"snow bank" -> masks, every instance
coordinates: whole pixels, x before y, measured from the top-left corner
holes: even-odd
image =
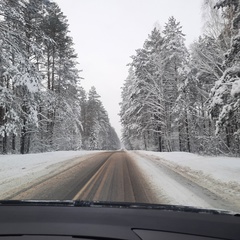
[[[226,157],[218,157],[200,156],[195,154],[183,152],[158,152],[138,151],[151,156],[153,156],[173,163],[183,167],[187,167],[195,171],[202,171],[203,173],[223,182],[236,182],[240,184],[240,158]]]
[[[67,162],[72,163],[79,157],[94,153],[93,151],[61,151],[57,152],[51,152],[34,154],[18,155],[0,155],[0,199],[4,199],[13,194],[19,189],[26,187],[31,184],[38,179],[51,173],[52,173],[58,169],[60,165],[64,165],[66,161]]]

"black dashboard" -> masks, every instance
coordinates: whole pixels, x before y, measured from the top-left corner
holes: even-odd
[[[96,240],[104,239],[145,240],[155,240],[159,239],[168,240],[215,240],[219,239],[240,240],[240,219],[239,215],[221,213],[217,211],[194,210],[178,207],[152,207],[134,204],[125,205],[93,204],[83,204],[78,206],[69,204],[49,204],[29,203],[21,204],[10,203],[6,204],[0,204],[0,240],[49,240],[89,239]]]

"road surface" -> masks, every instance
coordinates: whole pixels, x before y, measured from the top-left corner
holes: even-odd
[[[47,178],[38,183],[36,183],[26,189],[20,191],[13,196],[12,199],[63,200],[82,200],[105,201],[135,202],[152,203],[157,201],[153,192],[149,187],[134,162],[126,152],[122,151],[118,151],[116,152],[105,152],[99,153],[87,158],[85,161],[80,161],[66,170]]]
[[[220,185],[219,192],[204,185],[204,181],[196,181],[190,178],[186,172],[182,174],[160,161],[155,161],[147,156],[139,155],[143,159],[138,159],[137,154],[123,151],[94,153],[64,162],[64,165],[53,165],[54,171],[40,179],[37,178],[29,185],[24,188],[20,187],[18,191],[14,191],[12,195],[6,199],[23,200],[23,199],[38,200],[80,200],[97,201],[130,202],[152,203],[197,206],[205,208],[209,208],[226,209],[235,211],[239,209],[239,202],[237,196],[233,199],[229,198],[228,193],[224,195],[220,194]]]

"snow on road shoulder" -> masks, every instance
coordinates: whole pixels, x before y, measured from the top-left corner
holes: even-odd
[[[5,199],[7,198],[19,190],[31,185],[36,181],[48,175],[52,174],[60,169],[64,169],[64,166],[68,166],[72,164],[80,157],[95,153],[92,151],[60,151],[58,152],[52,152],[32,154],[20,155],[0,155],[0,199]],[[84,160],[84,158],[81,159]]]
[[[139,153],[143,153],[151,157],[155,157],[156,160],[164,160],[173,165],[180,167],[185,167],[195,171],[202,171],[206,175],[208,175],[217,180],[219,180],[222,182],[235,182],[240,184],[240,158],[228,157],[218,157],[200,156],[196,154],[183,152],[158,152],[142,151],[138,151]]]
[[[207,208],[217,208],[228,209],[232,207],[235,209],[240,209],[240,158],[218,157],[204,157],[189,153],[179,152],[165,153],[145,151],[136,151],[129,153],[134,157],[136,162],[149,182],[159,195],[159,197],[164,195],[168,200],[168,204],[174,204],[189,205]],[[177,175],[186,179],[185,184],[172,178]],[[211,196],[209,198],[204,193],[204,189],[208,189]],[[196,184],[194,188],[188,187],[192,183]],[[200,192],[194,190],[199,186]],[[171,171],[163,171],[168,169]],[[190,182],[186,184],[189,179]]]
[[[214,207],[202,199],[194,195],[190,190],[174,179],[162,169],[153,162],[143,156],[138,155],[133,152],[129,152],[129,154],[139,168],[148,183],[155,194],[157,199],[163,204],[168,204],[188,206],[193,206],[205,208],[212,208]]]

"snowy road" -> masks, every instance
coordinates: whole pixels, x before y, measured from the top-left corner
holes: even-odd
[[[87,157],[75,159],[75,164],[68,167],[69,162],[65,162],[64,170],[54,174],[51,176],[46,176],[46,178],[24,189],[19,189],[19,191],[11,196],[11,199],[22,199],[55,200],[83,200],[133,202],[142,202],[147,203],[156,202],[153,192],[147,187],[145,180],[135,165],[133,160],[129,157],[127,153],[118,151],[120,152],[101,152]]]
[[[238,180],[240,167],[240,163],[239,159],[229,158],[216,161],[216,159],[206,159],[193,154],[183,153],[159,153],[138,151],[134,152],[128,152],[120,151],[112,152],[68,152],[25,155],[25,157],[7,156],[2,156],[0,159],[1,166],[0,173],[0,199],[21,199],[68,200],[72,199],[110,201],[119,201],[185,205],[206,208],[215,208],[236,211],[240,212],[240,185]],[[232,166],[227,168],[225,162],[231,162]],[[216,175],[211,169],[215,169]]]

